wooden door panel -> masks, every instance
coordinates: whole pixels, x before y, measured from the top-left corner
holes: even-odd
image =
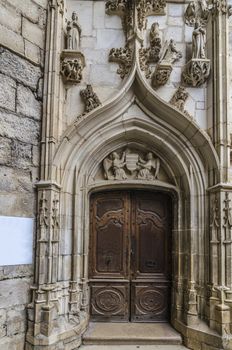
[[[95,321],[108,322],[129,321],[129,281],[111,282],[107,282],[91,282],[91,302],[90,304],[92,320]]]
[[[128,195],[125,193],[112,192],[114,193],[106,193],[94,196],[93,195],[91,206],[91,224],[92,230],[90,244],[90,253],[91,259],[90,274],[90,278],[128,278],[128,253],[126,252],[128,244],[128,239],[129,231],[128,227],[129,223],[128,212]]]
[[[145,281],[141,282],[132,282],[131,291],[131,321],[136,322],[167,322],[169,319],[169,294],[170,286],[165,283],[153,283]]]
[[[171,208],[169,204],[169,199],[166,195],[157,194],[153,192],[138,192],[134,195],[133,202],[133,236],[134,234],[133,243],[135,240],[134,265],[134,278],[147,278],[148,276],[151,278],[169,278],[170,272],[170,264],[171,262],[169,249],[171,237],[170,232],[170,220]]]
[[[91,320],[113,322],[123,321],[144,322],[166,322],[169,318],[171,275],[171,200],[166,194],[148,191],[116,191],[96,194],[91,198],[91,231],[89,257],[90,255],[89,273],[91,296]]]

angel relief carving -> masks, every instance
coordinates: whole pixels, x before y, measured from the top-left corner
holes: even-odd
[[[142,180],[152,180],[157,179],[159,173],[160,167],[160,160],[154,156],[153,152],[148,152],[145,156],[141,156],[140,154],[127,150],[121,153],[113,151],[109,156],[105,158],[103,162],[104,176],[106,180],[125,180],[131,178]]]

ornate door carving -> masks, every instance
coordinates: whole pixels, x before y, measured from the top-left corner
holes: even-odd
[[[169,196],[156,192],[134,191],[117,191],[115,192],[107,192],[93,195],[91,199],[91,222],[90,255],[89,273],[91,292],[91,316],[93,320],[104,321],[162,322],[168,321],[169,316],[171,269],[171,202]]]

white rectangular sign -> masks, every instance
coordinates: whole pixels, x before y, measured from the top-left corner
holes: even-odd
[[[33,257],[33,231],[34,219],[30,218],[18,217],[14,217],[0,216],[0,266],[7,265],[12,265],[31,264]]]

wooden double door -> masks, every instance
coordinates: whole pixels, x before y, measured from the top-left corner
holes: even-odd
[[[91,227],[89,261],[89,275],[91,295],[90,306],[91,319],[95,321],[128,322],[168,322],[169,316],[171,277],[171,200],[169,196],[160,192],[144,191],[117,191],[93,194],[91,198]]]

